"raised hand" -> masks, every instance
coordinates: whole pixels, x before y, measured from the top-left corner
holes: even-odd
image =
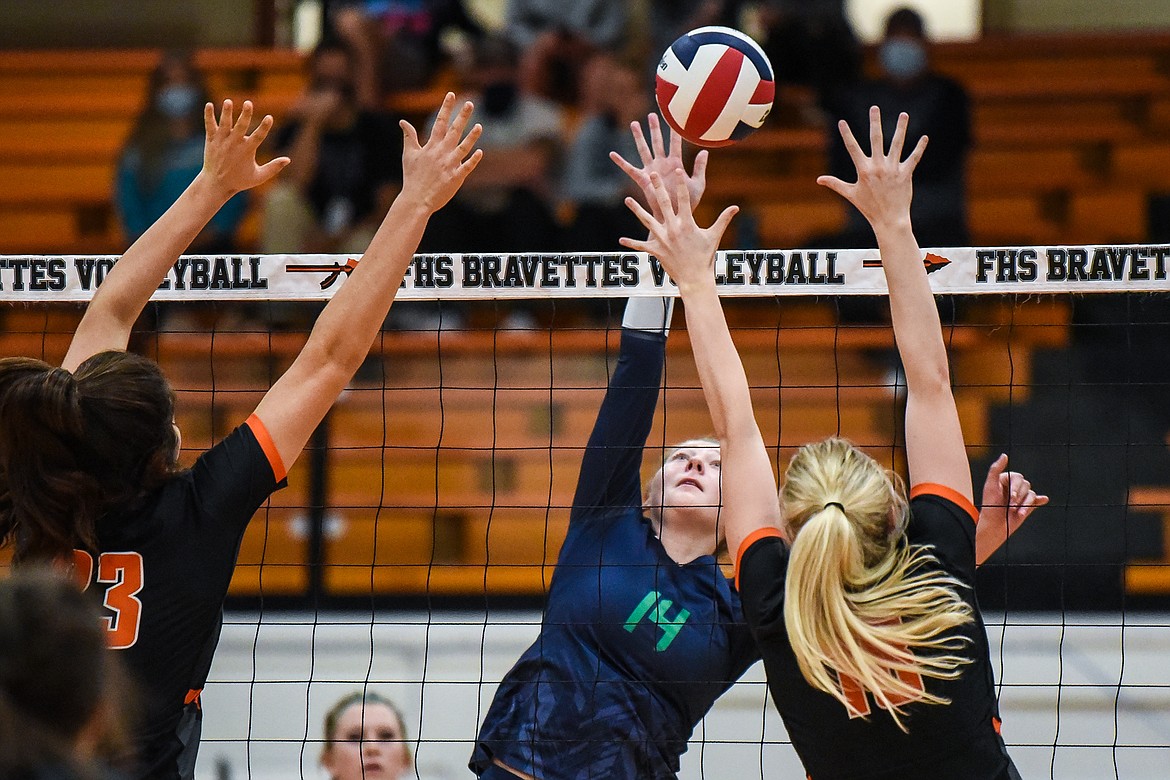
[[[976,535],[977,547],[977,562],[982,563],[1018,529],[1033,511],[1049,502],[1049,496],[1039,495],[1032,489],[1031,482],[1020,473],[1007,470],[1008,456],[1002,453],[990,466],[983,490],[980,517]]]
[[[483,150],[474,148],[482,132],[482,126],[476,123],[465,136],[463,135],[474,108],[472,102],[466,102],[452,120],[452,113],[456,102],[455,94],[448,92],[436,117],[427,142],[421,145],[415,127],[404,120],[400,121],[404,136],[402,197],[416,201],[431,213],[435,212],[450,200],[483,157]]]
[[[640,187],[649,207],[656,217],[661,217],[652,188],[650,174],[656,172],[664,179],[673,201],[676,181],[684,182],[690,198],[690,209],[697,207],[705,191],[706,182],[705,177],[708,155],[705,149],[696,154],[691,175],[686,174],[682,158],[682,138],[676,133],[670,133],[669,148],[667,152],[660,120],[656,113],[650,113],[647,118],[650,140],[648,144],[640,122],[631,122],[631,129],[642,165],[639,169],[616,152],[610,152],[610,159]]]
[[[839,123],[839,129],[848,152],[857,170],[858,180],[854,185],[832,176],[820,176],[816,182],[832,190],[848,200],[864,215],[876,231],[909,220],[909,211],[912,198],[912,175],[927,145],[927,136],[922,137],[906,160],[901,160],[909,115],[901,113],[887,154],[885,150],[879,107],[873,106],[870,110],[870,156],[865,156],[845,120]]]
[[[278,157],[262,165],[256,164],[257,149],[267,136],[273,124],[272,115],[265,115],[256,129],[252,133],[247,132],[253,117],[252,101],[244,101],[238,119],[233,121],[233,103],[225,99],[217,122],[213,104],[207,103],[204,109],[205,129],[206,133],[203,168],[199,175],[225,200],[236,193],[263,184],[290,163],[289,157]]]
[[[627,197],[624,202],[650,232],[649,239],[642,241],[623,237],[620,244],[637,251],[645,251],[657,257],[685,297],[692,290],[707,284],[714,285],[713,266],[715,253],[724,233],[738,210],[738,206],[731,206],[724,210],[709,228],[700,228],[695,222],[684,169],[678,168],[672,178],[674,185],[673,199],[662,176],[656,170],[649,173],[652,203],[655,208],[655,215],[650,213],[632,198]]]

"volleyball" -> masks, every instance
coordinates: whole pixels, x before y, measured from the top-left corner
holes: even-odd
[[[656,100],[664,118],[673,130],[692,143],[707,147],[726,146],[744,138],[762,125],[771,110],[775,88],[773,70],[764,52],[756,42],[742,32],[727,27],[709,26],[693,30],[678,38],[663,54],[656,74]]]

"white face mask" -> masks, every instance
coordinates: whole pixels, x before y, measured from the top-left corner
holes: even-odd
[[[892,38],[883,42],[879,50],[879,60],[884,71],[894,79],[905,81],[911,80],[922,74],[926,70],[927,60],[925,47],[918,41],[907,38]]]
[[[191,114],[198,104],[199,96],[197,89],[191,85],[183,84],[174,84],[162,88],[155,97],[155,105],[162,114],[170,119],[177,119]]]

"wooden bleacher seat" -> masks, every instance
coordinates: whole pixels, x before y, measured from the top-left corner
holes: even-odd
[[[1129,510],[1133,512],[1154,513],[1161,515],[1163,554],[1161,559],[1136,561],[1128,563],[1125,568],[1125,586],[1127,594],[1165,596],[1170,595],[1170,487],[1162,486],[1138,486],[1130,488],[1128,499]]]

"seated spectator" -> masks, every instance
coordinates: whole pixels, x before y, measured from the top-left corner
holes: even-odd
[[[433,217],[422,243],[421,252],[501,252],[558,251],[561,242],[558,227],[549,204],[553,195],[554,169],[560,157],[563,129],[563,113],[555,104],[526,92],[519,83],[515,47],[499,37],[486,38],[477,48],[474,64],[464,81],[472,93],[462,96],[475,103],[484,128],[478,144],[485,154],[476,171],[450,203]]]
[[[626,0],[507,0],[504,34],[523,55],[520,69],[522,86],[528,92],[568,105],[576,104],[579,94],[581,69],[596,53],[615,52],[624,44],[629,15]]]
[[[857,82],[861,75],[862,49],[845,15],[843,0],[765,0],[759,6],[759,21],[763,31],[760,42],[772,65],[781,89],[777,114],[782,120],[789,114],[794,121],[818,124],[821,120],[817,110],[829,95],[846,86]]]
[[[900,111],[909,113],[908,139],[929,135],[930,147],[915,172],[914,196],[911,212],[916,234],[923,247],[969,246],[965,184],[966,163],[972,135],[968,95],[960,83],[931,71],[924,23],[919,13],[904,7],[889,15],[879,51],[880,77],[839,89],[827,98],[825,109],[834,125],[829,133],[830,174],[840,177],[852,176],[852,163],[834,123],[841,118],[847,122],[866,154],[868,150],[868,120],[870,106],[880,106],[885,137],[891,137]],[[860,212],[849,207],[846,230],[836,243],[844,248],[876,246],[872,232]]]
[[[387,698],[372,692],[355,692],[340,699],[327,713],[324,720],[324,745],[320,762],[332,780],[364,780],[369,777],[384,780],[399,780],[408,776],[413,767],[413,758],[408,744],[404,721],[396,705]]]
[[[124,682],[111,652],[106,647],[106,633],[94,606],[74,584],[55,571],[25,568],[0,582],[0,777],[48,780],[91,780],[109,776],[108,755],[125,752],[123,715],[114,698],[125,700]]]
[[[309,58],[310,84],[297,100],[275,138],[276,154],[286,154],[293,160],[282,177],[269,190],[265,208],[262,243],[266,253],[351,253],[357,256],[365,250],[401,184],[402,135],[394,120],[384,112],[363,109],[356,100],[353,59],[349,51],[340,43],[322,43]]]
[[[554,103],[524,90],[518,79],[518,60],[515,48],[504,38],[489,35],[477,45],[473,62],[460,76],[466,93],[459,98],[473,101],[484,129],[478,144],[484,151],[483,160],[455,197],[431,219],[419,249],[421,253],[554,252],[561,248],[561,231],[552,209],[556,171],[562,155],[563,111]],[[396,328],[429,330],[438,327],[460,327],[469,312],[466,305],[416,303],[396,306],[390,319]],[[495,308],[504,328],[530,328],[536,325],[533,301]]]
[[[609,158],[609,151],[616,151],[628,160],[638,160],[638,154],[630,130],[631,122],[642,120],[650,109],[650,99],[641,72],[608,56],[599,55],[591,61],[584,74],[580,124],[567,149],[560,193],[573,215],[565,240],[567,250],[587,252],[615,251],[620,237],[640,234],[644,229],[623,202],[627,195],[641,195],[631,185],[630,179]]]
[[[356,63],[356,90],[359,102],[364,108],[374,108],[381,105],[388,94],[401,90],[422,88],[432,82],[439,68],[447,61],[448,33],[461,33],[467,45],[482,38],[483,30],[466,11],[463,0],[358,0],[341,5],[332,16],[333,30],[354,52]]]
[[[167,53],[149,77],[146,103],[119,158],[115,184],[115,204],[128,242],[134,242],[167,210],[202,169],[204,140],[203,111],[209,97],[201,76],[187,56],[179,53]],[[236,250],[236,233],[246,209],[247,194],[241,193],[231,199],[191,245],[191,253],[228,253]]]
[[[739,29],[741,12],[745,0],[651,0],[648,19],[649,25],[652,65],[656,67],[663,53],[676,39],[687,32],[702,27],[716,25]]]

